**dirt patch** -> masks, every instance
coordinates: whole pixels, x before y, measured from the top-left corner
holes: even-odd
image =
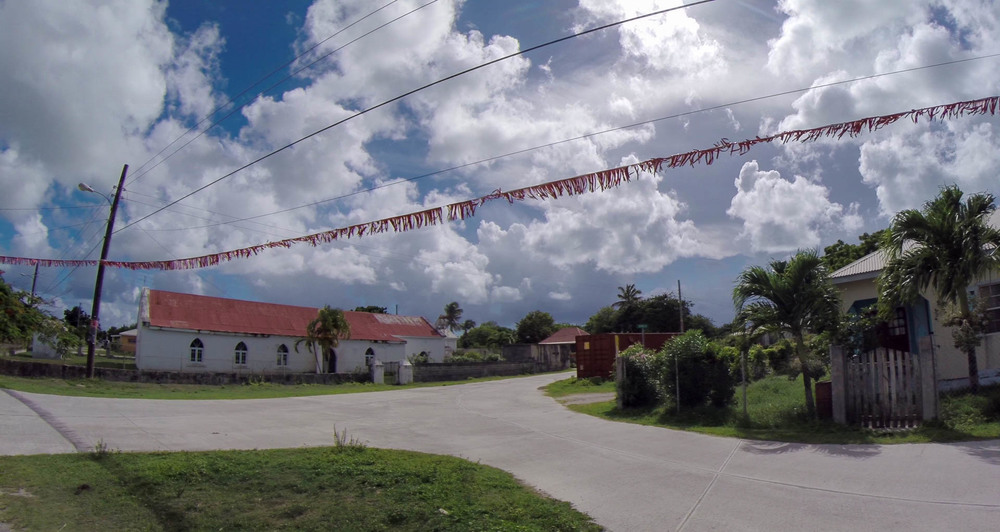
[[[615,392],[602,392],[600,393],[585,393],[573,394],[561,397],[556,400],[562,404],[585,404],[610,401],[615,399]]]

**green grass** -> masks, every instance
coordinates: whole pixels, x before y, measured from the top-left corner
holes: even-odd
[[[568,379],[557,381],[543,388],[546,394],[554,398],[563,397],[569,395],[584,393],[600,393],[615,392],[615,384],[613,380],[606,381],[600,378],[589,378],[579,379],[575,376]]]
[[[89,397],[195,400],[238,399],[259,399],[327,395],[445,386],[522,377],[523,376],[470,378],[462,381],[416,383],[404,385],[361,383],[325,384],[300,384],[290,385],[269,383],[216,385],[168,384],[121,382],[96,379],[82,379],[68,380],[52,378],[30,378],[0,375],[0,388],[42,394]]]
[[[570,504],[545,497],[518,483],[509,473],[456,458],[411,452],[344,447],[257,451],[227,451],[188,453],[89,453],[69,455],[0,457],[0,521],[17,530],[516,530],[600,530],[587,516],[572,509]]]
[[[136,370],[135,356],[116,355],[116,358],[111,358],[107,356],[105,350],[98,348],[95,352],[95,367],[103,368]],[[70,354],[58,359],[35,358],[29,353],[18,353],[8,357],[13,360],[60,365],[69,365],[86,366],[87,357],[85,349],[83,355]]]
[[[805,415],[804,394],[801,377],[793,381],[783,376],[772,376],[750,384],[747,391],[747,420],[742,415],[742,391],[737,387],[734,404],[723,409],[708,407],[681,410],[679,414],[672,403],[645,409],[618,409],[614,401],[567,406],[575,411],[611,420],[685,430],[727,437],[791,442],[843,444],[856,443],[888,444],[963,441],[1000,438],[1000,386],[984,388],[980,396],[960,395],[942,396],[940,420],[909,431],[876,431],[844,426],[825,420],[811,420]]]

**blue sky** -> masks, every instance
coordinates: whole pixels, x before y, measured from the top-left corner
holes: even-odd
[[[112,260],[162,260],[204,255],[341,227],[507,190],[754,136],[1000,94],[1000,71],[991,55],[1000,52],[997,5],[970,0],[918,1],[718,0],[555,45],[463,76],[346,123],[220,182],[114,235]],[[367,107],[466,68],[586,28],[681,4],[664,0],[578,0],[498,2],[439,0],[345,47],[241,108],[234,115],[195,140],[184,131],[266,74],[384,4],[382,10],[319,46],[252,93],[426,1],[297,0],[284,2],[41,0],[0,4],[0,182],[0,255],[68,259],[97,258],[107,203],[75,188],[82,181],[109,195],[125,162],[131,168],[116,226],[121,228],[272,150]],[[919,206],[946,183],[996,194],[998,146],[993,117],[930,124],[902,123],[856,139],[761,147],[707,166],[662,171],[612,190],[574,198],[518,204],[490,203],[464,222],[313,247],[298,246],[195,271],[109,271],[101,319],[104,327],[134,321],[139,287],[299,305],[379,305],[434,320],[448,301],[459,301],[469,319],[511,325],[532,309],[548,310],[558,321],[580,323],[615,298],[617,287],[633,282],[647,295],[676,291],[678,279],[695,309],[722,325],[733,317],[730,293],[739,270],[882,228],[897,210]],[[56,313],[79,303],[89,309],[95,268],[43,268],[37,285]],[[412,181],[408,178],[490,157],[647,120],[683,115]],[[735,102],[862,77],[968,58],[975,61],[808,90],[741,104]],[[7,282],[30,288],[30,268],[3,265]],[[189,144],[155,167],[143,165],[178,137]],[[285,211],[238,224],[233,219]]]

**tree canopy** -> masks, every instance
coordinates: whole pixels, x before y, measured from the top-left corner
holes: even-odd
[[[27,292],[13,289],[0,275],[0,315],[0,341],[7,343],[18,343],[26,341],[40,328],[48,316],[36,307],[39,300],[33,297]]]
[[[516,335],[518,343],[534,344],[539,342],[550,336],[556,331],[555,322],[552,316],[547,312],[535,310],[524,316],[516,325]]]
[[[880,241],[886,230],[880,230],[870,234],[866,233],[859,236],[860,244],[848,244],[840,240],[833,244],[824,248],[824,253],[822,257],[823,262],[829,272],[833,272],[875,251],[879,248]]]
[[[509,328],[500,326],[494,321],[488,321],[466,331],[458,340],[458,347],[463,348],[469,348],[476,347],[494,349],[498,349],[506,345],[514,343],[516,338],[513,330]]]
[[[619,301],[611,305],[603,307],[590,317],[583,328],[592,334],[615,332],[635,332],[639,324],[648,325],[646,332],[680,332],[680,309],[684,311],[684,330],[700,329],[709,337],[716,337],[717,329],[708,317],[691,313],[692,303],[687,300],[680,302],[674,294],[669,293],[656,295],[645,299],[641,298],[632,303],[620,305],[623,288],[619,287]]]
[[[354,308],[354,311],[359,312],[363,312],[379,314],[387,314],[387,307],[374,305],[369,305],[367,306],[359,306]]]
[[[463,311],[458,302],[451,302],[445,305],[443,314],[438,317],[436,325],[440,329],[445,329],[454,332],[461,330],[461,322]]]
[[[327,305],[318,311],[317,316],[307,326],[304,337],[297,341],[295,345],[296,352],[302,342],[306,342],[309,352],[317,356],[317,372],[320,372],[320,353],[325,354],[339,345],[339,340],[350,338],[350,325],[341,309],[334,309]],[[317,345],[320,350],[317,352]]]

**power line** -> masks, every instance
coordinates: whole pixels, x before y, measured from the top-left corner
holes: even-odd
[[[90,209],[96,209],[102,206],[99,205],[73,205],[69,206],[56,206],[46,207],[24,208],[0,208],[0,211],[40,211],[63,210]]]
[[[421,91],[466,74],[503,61],[526,54],[539,49],[582,36],[635,21],[704,4],[715,2],[717,0],[702,0],[692,3],[665,9],[629,18],[585,30],[513,53],[458,72],[404,93],[367,108],[313,132],[260,157],[188,193],[167,205],[126,225],[114,232],[119,232],[148,218],[239,172],[290,148],[302,142],[340,125],[348,121],[395,102]]]
[[[126,186],[130,185],[146,174],[154,169],[195,140],[245,106],[251,99],[238,106],[218,120],[215,121],[197,135],[162,159],[149,169],[142,171],[147,165],[184,137],[195,130],[211,117],[227,106],[233,103],[254,88],[315,49],[359,23],[397,2],[399,0],[393,0],[348,25],[282,64],[225,102],[217,106],[194,125],[163,148],[156,154],[137,168],[136,174],[128,182]],[[276,83],[256,94],[255,98],[273,89],[304,70],[330,56],[332,52],[328,54],[283,78]],[[338,51],[357,40],[356,39],[335,50]]]
[[[212,213],[233,218],[233,220],[183,228],[161,229],[158,231],[199,229],[255,220],[274,215],[314,206],[397,185],[509,157],[609,133],[696,114],[808,91],[888,76],[985,59],[1000,57],[1000,53],[996,53],[893,71],[863,76],[850,79],[798,88],[706,107],[651,119],[547,143],[513,151],[403,179],[398,180],[297,206],[252,216],[240,218],[229,214],[214,212]],[[260,224],[269,227],[275,227],[265,224]]]

